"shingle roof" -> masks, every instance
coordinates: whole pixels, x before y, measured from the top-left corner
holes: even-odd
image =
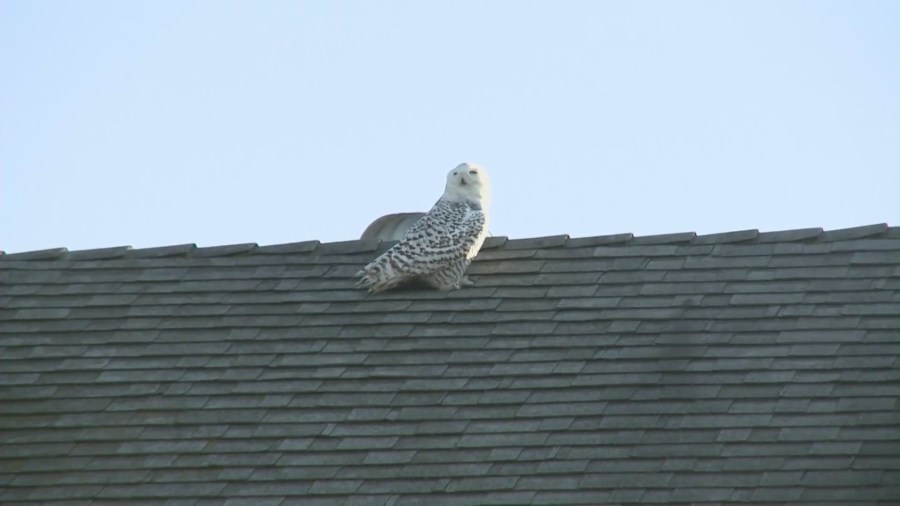
[[[898,336],[900,305],[900,229],[877,225],[825,232],[815,229],[767,233],[744,231],[706,236],[679,234],[634,238],[629,234],[571,239],[563,236],[516,240],[491,237],[468,272],[476,285],[449,294],[418,289],[371,295],[354,287],[353,273],[389,245],[373,241],[200,248],[188,245],[149,249],[49,250],[1,256],[0,388],[2,392],[0,502],[104,502],[144,500],[189,504],[383,504],[775,502],[894,504],[899,499]]]

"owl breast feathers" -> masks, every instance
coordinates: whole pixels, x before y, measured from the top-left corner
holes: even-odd
[[[418,280],[442,291],[455,290],[469,283],[464,277],[464,273],[480,249],[488,233],[488,207],[490,199],[490,184],[485,171],[478,166],[463,163],[448,173],[446,191],[429,212],[415,223],[400,241],[357,273],[360,278],[358,285],[375,292],[387,290],[405,282]]]

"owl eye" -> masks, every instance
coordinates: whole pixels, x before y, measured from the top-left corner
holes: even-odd
[[[455,175],[459,175],[458,174],[457,172],[453,172],[454,177]]]
[[[469,174],[473,175],[477,175],[477,171],[475,170],[471,170],[470,169]]]

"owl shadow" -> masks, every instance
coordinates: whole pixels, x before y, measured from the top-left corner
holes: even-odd
[[[449,293],[466,288],[475,284],[469,277],[464,275],[460,281],[460,287],[448,290],[443,290],[436,287],[432,284],[421,278],[414,278],[405,280],[390,288],[390,292],[410,293],[415,292],[426,292]]]

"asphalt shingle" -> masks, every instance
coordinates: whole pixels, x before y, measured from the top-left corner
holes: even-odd
[[[449,294],[412,288],[374,295],[354,288],[353,273],[390,244],[376,241],[308,242],[258,247],[252,243],[199,249],[193,244],[134,250],[126,247],[70,252],[63,248],[0,256],[0,446],[0,499],[4,504],[138,500],[199,504],[382,504],[777,502],[819,504],[850,501],[891,504],[900,499],[896,456],[900,439],[897,336],[900,295],[899,228],[874,225],[827,232],[817,228],[779,232],[740,231],[702,236],[686,233],[634,238],[631,233],[574,239],[564,235],[529,239],[490,238],[468,272],[476,285]]]

